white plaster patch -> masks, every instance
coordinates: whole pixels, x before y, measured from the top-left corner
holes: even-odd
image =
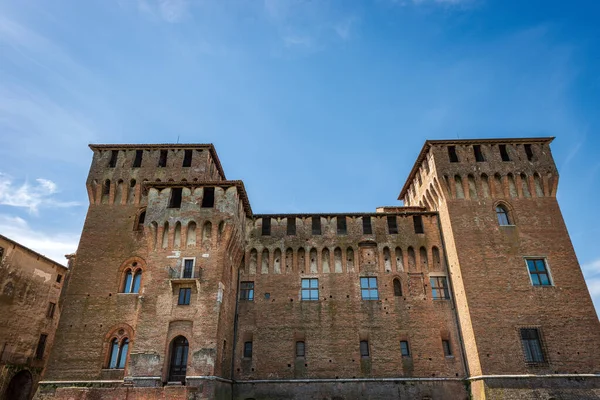
[[[168,256],[167,257],[167,258],[172,259],[180,258],[181,252],[179,251],[172,251],[172,255]]]
[[[44,281],[44,282],[48,282],[51,279],[52,275],[39,269],[35,269],[34,272],[34,276],[38,276],[45,280]]]

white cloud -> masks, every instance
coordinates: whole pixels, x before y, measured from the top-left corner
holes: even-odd
[[[597,259],[590,262],[586,263],[581,266],[583,273],[590,276],[595,275],[600,275],[600,264],[600,259]]]
[[[20,185],[15,184],[12,178],[6,174],[0,173],[0,205],[3,205],[22,208],[27,208],[30,213],[36,214],[40,207],[57,207],[61,208],[79,206],[78,202],[63,202],[55,199],[54,196],[58,191],[57,185],[52,181],[45,179],[39,178],[35,180],[36,184],[32,185],[26,181]]]
[[[589,291],[596,308],[597,313],[600,317],[600,259],[593,260],[580,266],[584,274]]]
[[[5,236],[27,247],[48,257],[61,264],[66,265],[66,260],[64,256],[75,252],[79,239],[78,235],[56,232],[49,234],[40,231],[31,227],[26,220],[17,216],[12,216],[4,214],[0,214],[0,234]]]
[[[176,23],[181,21],[189,15],[189,6],[190,4],[188,0],[138,0],[138,9],[143,12],[153,16],[158,16],[165,21],[171,23]]]

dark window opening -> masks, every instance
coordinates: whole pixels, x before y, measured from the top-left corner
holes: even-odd
[[[240,287],[240,300],[251,301],[253,301],[254,297],[254,282],[250,282],[246,281],[248,282],[241,282]]]
[[[111,153],[111,158],[110,158],[108,167],[111,168],[115,168],[117,163],[118,154],[118,150],[112,150]]]
[[[447,357],[451,357],[452,355],[452,351],[451,347],[450,342],[449,340],[442,340],[443,349],[444,351],[444,355]]]
[[[191,167],[192,161],[192,150],[185,150],[184,153],[184,157],[182,167]]]
[[[388,228],[389,234],[396,234],[398,233],[397,220],[396,216],[388,216],[387,219],[388,224]]]
[[[435,300],[446,300],[450,298],[449,294],[449,290],[446,276],[435,276],[430,278],[430,283],[432,291],[432,298]]]
[[[136,168],[137,168],[141,167],[143,154],[143,150],[136,150],[135,158],[133,163],[133,167]]]
[[[102,191],[102,195],[109,195],[110,193],[110,180],[105,180],[104,184],[103,185]]]
[[[263,236],[267,236],[271,234],[271,218],[267,217],[263,217],[262,220],[262,234]]]
[[[190,304],[191,292],[191,288],[180,288],[179,292],[178,305],[188,305]]]
[[[448,150],[449,160],[450,162],[455,163],[459,162],[459,160],[456,151],[456,147],[454,146],[448,146]]]
[[[552,286],[549,273],[544,259],[526,259],[527,264],[533,286]]]
[[[402,289],[400,280],[396,278],[393,282],[394,294],[394,296],[402,296]]]
[[[301,341],[297,341],[296,344],[296,357],[304,358],[305,356],[305,342]]]
[[[168,208],[179,208],[181,207],[182,199],[182,188],[172,188],[170,200]]]
[[[288,217],[287,220],[287,235],[296,235],[296,218],[294,217]]]
[[[158,167],[166,167],[167,163],[167,159],[168,151],[166,150],[161,150],[160,152],[158,164]]]
[[[47,335],[45,334],[41,334],[38,343],[36,351],[36,359],[42,360],[44,356],[46,343],[47,339]]]
[[[190,279],[193,277],[194,267],[194,259],[185,259],[184,262],[184,267],[182,275],[182,278],[186,279]]]
[[[244,343],[243,356],[245,358],[252,358],[252,342],[250,341],[248,341]]]
[[[4,255],[4,248],[0,247],[0,262],[1,262]]]
[[[521,341],[524,351],[525,359],[527,363],[545,363],[545,357],[543,352],[539,333],[538,329],[534,328],[524,328],[520,330]]]
[[[136,229],[138,230],[142,230],[145,221],[146,211],[144,210],[139,214],[138,221]]]
[[[418,215],[414,215],[416,216],[413,216],[413,220],[414,230],[416,234],[423,234],[424,232],[422,217],[423,216]]]
[[[402,357],[410,357],[410,350],[409,346],[408,341],[401,341],[400,344],[401,353]]]
[[[312,217],[312,234],[315,235],[321,235],[321,222],[320,217]]]
[[[372,230],[371,217],[369,216],[365,216],[362,218],[363,226],[363,234],[372,234]]]
[[[482,152],[481,147],[480,145],[474,145],[473,147],[474,155],[477,163],[478,162],[484,162],[485,160],[484,156]]]
[[[511,225],[511,221],[510,220],[508,211],[504,206],[500,205],[496,206],[496,211],[498,222],[500,226],[504,226]]]
[[[49,318],[53,318],[55,310],[56,303],[50,302],[48,306],[47,313],[47,317]]]
[[[361,358],[368,358],[369,356],[369,348],[368,341],[364,340],[362,341],[360,341],[360,352]]]
[[[347,224],[346,217],[344,216],[342,217],[338,217],[336,218],[337,222],[337,234],[342,235],[348,234],[347,233]]]
[[[215,188],[213,187],[207,187],[203,189],[205,190],[204,191],[201,208],[210,208],[214,207],[214,194]]]
[[[57,283],[60,283],[62,279],[62,275],[60,274],[58,274],[56,280]]]
[[[510,161],[510,158],[507,149],[506,145],[499,145],[499,148],[501,156],[502,161]]]
[[[301,301],[319,301],[319,296],[318,279],[316,278],[305,278],[301,280]]]
[[[524,147],[527,157],[527,158],[529,161],[533,161],[534,157],[532,146],[531,144],[525,144]]]

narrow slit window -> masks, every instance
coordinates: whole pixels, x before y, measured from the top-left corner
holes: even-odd
[[[453,353],[452,352],[451,345],[449,340],[442,340],[443,349],[444,351],[444,355],[447,357],[452,357]]]
[[[297,341],[296,344],[296,357],[299,358],[304,358],[305,356],[305,342],[301,341]]]
[[[108,167],[111,168],[115,168],[117,163],[118,155],[118,150],[112,150],[111,152],[111,156],[110,158]]]
[[[170,200],[169,204],[169,208],[179,208],[181,207],[182,199],[182,188],[172,188]]]
[[[53,318],[55,310],[56,304],[52,302],[50,302],[48,306],[47,313],[47,317],[49,318]]]
[[[410,350],[409,346],[408,341],[401,341],[400,344],[401,353],[402,357],[410,357]]]
[[[192,161],[192,150],[184,150],[184,157],[182,167],[191,167]]]
[[[248,341],[244,343],[243,353],[243,357],[246,358],[252,358],[252,342],[250,341]]]
[[[262,218],[262,235],[265,236],[269,236],[271,233],[271,218],[267,217],[263,217],[265,218]]]
[[[40,359],[39,360],[43,359],[45,351],[46,344],[47,338],[47,334],[41,334],[38,343],[36,351],[36,359]]]
[[[296,218],[294,217],[288,217],[287,220],[287,235],[296,235]]]
[[[191,294],[191,288],[180,288],[179,292],[178,305],[188,305],[190,304]]]
[[[371,217],[369,216],[365,216],[362,218],[363,226],[363,234],[372,234],[372,230]]]
[[[204,188],[204,193],[201,207],[204,208],[210,208],[214,207],[214,191],[215,191],[214,187],[208,187]]]
[[[451,163],[455,163],[459,162],[458,156],[456,151],[456,147],[454,146],[448,146],[448,150],[449,160]]]
[[[339,235],[343,235],[347,234],[347,221],[345,216],[341,216],[336,218],[337,222],[337,234]]]
[[[312,234],[315,235],[321,235],[321,222],[320,217],[312,217]]]
[[[402,288],[400,280],[397,278],[393,280],[393,282],[394,296],[399,297],[403,296],[402,295]]]
[[[143,150],[136,150],[135,156],[134,160],[133,165],[134,168],[138,168],[141,167],[142,163],[143,154]]]
[[[481,147],[480,145],[474,145],[473,148],[475,158],[476,162],[484,162],[485,160],[485,158],[482,152]]]
[[[531,144],[525,144],[524,147],[528,161],[533,161],[534,157],[533,149]]]
[[[360,342],[360,352],[361,358],[368,358],[369,356],[369,346],[368,341],[364,340],[363,340],[361,341]]]
[[[499,149],[502,161],[510,161],[510,158],[507,149],[506,145],[499,145]]]
[[[158,164],[158,167],[166,167],[167,163],[167,159],[168,151],[166,150],[161,150],[160,152]]]
[[[388,227],[388,233],[391,234],[398,234],[397,219],[395,215],[393,216],[389,216],[387,217]]]
[[[424,232],[422,217],[423,216],[418,215],[414,215],[413,218],[414,232],[417,234],[423,234]]]

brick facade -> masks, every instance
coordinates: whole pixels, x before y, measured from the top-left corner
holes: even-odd
[[[37,398],[163,398],[174,395],[190,398],[242,399],[323,397],[328,399],[405,398],[530,398],[533,392],[521,383],[525,376],[566,399],[581,393],[598,399],[600,327],[555,198],[558,176],[549,149],[550,139],[510,139],[493,141],[427,141],[401,193],[405,207],[380,207],[374,213],[253,215],[242,181],[227,181],[212,145],[91,145],[94,157],[87,183],[90,205],[65,299],[65,307],[46,375]],[[553,285],[534,287],[528,271],[527,257],[545,262]],[[504,206],[512,223],[499,227],[495,208]],[[528,361],[524,343],[539,343],[541,354],[534,351],[535,363]],[[499,148],[505,145],[511,161],[502,161]],[[523,332],[540,336],[532,342],[522,341]],[[450,162],[448,146],[452,146],[459,162]],[[476,161],[473,146],[482,152],[485,161]]]

